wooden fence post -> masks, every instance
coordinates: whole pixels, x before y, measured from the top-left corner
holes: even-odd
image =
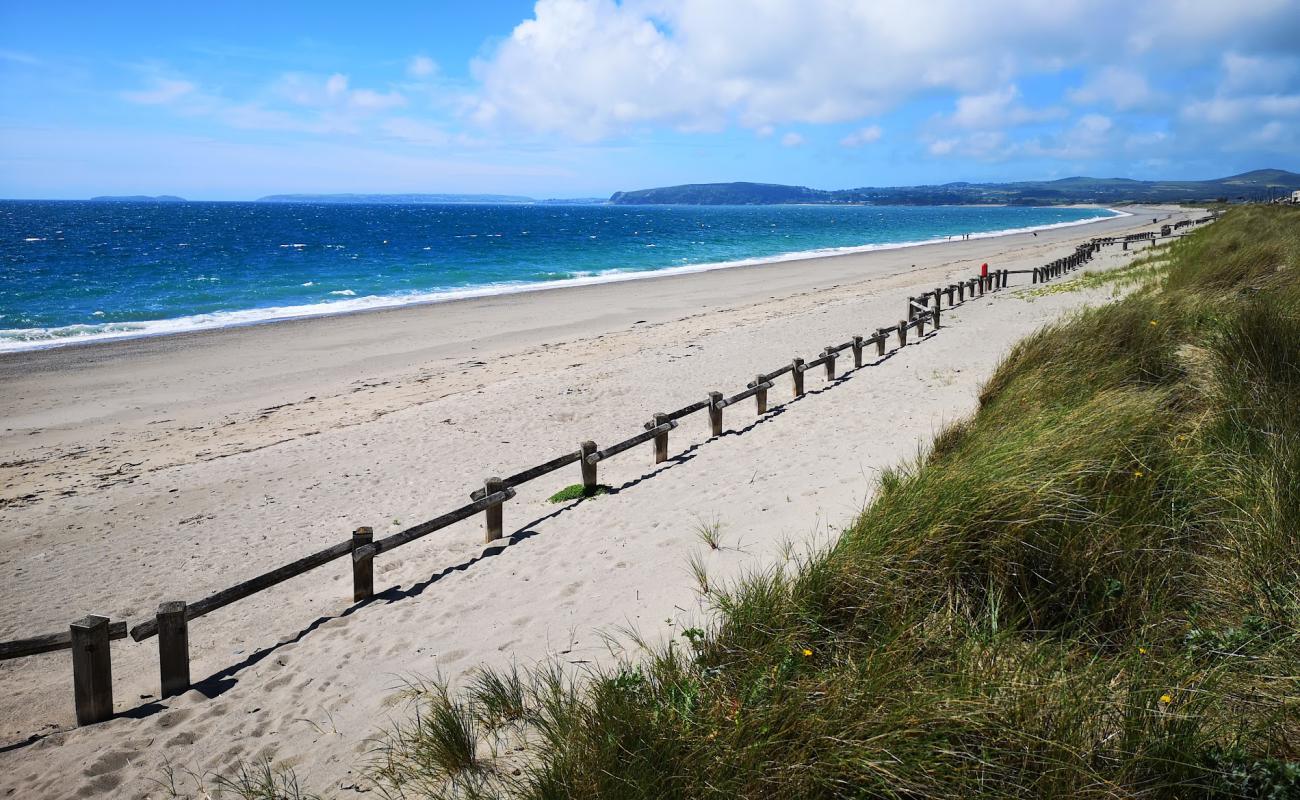
[[[1035,267],[1032,270],[1031,284],[1037,284],[1039,281],[1039,269]]]
[[[358,553],[358,549],[373,542],[373,531],[371,527],[362,526],[355,529],[352,536],[353,602],[357,602],[368,599],[373,596],[373,554],[363,556]]]
[[[81,726],[97,723],[110,718],[113,713],[111,662],[109,635],[109,618],[97,615],[89,615],[71,624],[70,632],[73,667],[74,699],[77,723]]]
[[[160,697],[164,698],[182,694],[191,687],[186,606],[185,601],[168,601],[160,604],[157,611],[159,665],[161,690]]]
[[[587,457],[597,451],[596,442],[588,440],[580,443],[580,461],[582,481],[584,493],[589,493],[595,490],[597,483],[597,464],[588,463]]]
[[[502,502],[487,506],[485,510],[485,544],[503,538],[503,513]],[[484,485],[485,496],[490,496],[502,490],[504,482],[498,477],[490,477],[485,480]]]
[[[720,404],[724,396],[721,392],[713,391],[708,394],[709,400],[709,407],[708,405],[711,435],[715,437],[722,435],[723,425],[723,408]]]
[[[964,286],[963,282],[959,281],[956,285],[957,293],[959,302],[964,302],[965,297],[965,293]]]
[[[827,382],[832,382],[836,379],[835,364],[838,353],[830,345],[823,353],[827,359],[824,363]]]
[[[797,398],[804,394],[804,359],[796,357],[792,362],[793,396]]]
[[[917,332],[918,341],[924,336],[925,330],[925,323],[926,317],[922,315],[914,322]]]
[[[897,330],[900,342],[900,348],[906,346],[907,336],[907,320],[900,320],[898,324]]]
[[[916,302],[916,298],[912,296],[909,296],[907,306],[907,318],[909,321],[915,318],[915,308],[913,304]]]
[[[933,326],[936,331],[940,328],[940,318],[941,312],[940,305],[938,303],[932,311]]]
[[[950,284],[946,290],[948,302],[950,307],[954,304],[954,286]]]
[[[767,389],[761,389],[755,393],[757,415],[761,415],[767,412]],[[755,379],[755,387],[766,383],[766,376],[759,374]]]
[[[875,337],[877,353],[877,357],[883,357],[886,350],[887,338],[887,334],[883,333],[883,329],[877,329]]]
[[[864,341],[863,337],[856,334],[853,338],[853,345],[854,365],[855,369],[863,367],[863,353]]]
[[[654,436],[654,464],[662,463],[666,461],[668,457],[668,436],[667,431]],[[653,415],[652,420],[653,426],[656,427],[668,421],[668,415],[661,412]]]

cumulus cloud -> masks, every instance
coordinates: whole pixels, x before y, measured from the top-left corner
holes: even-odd
[[[907,0],[850,3],[843,0],[804,0],[798,3],[743,0],[537,0],[534,13],[474,67],[481,84],[473,116],[487,125],[508,122],[589,141],[660,123],[689,130],[855,121],[884,112],[918,95],[939,90],[964,96],[954,120],[974,130],[992,124],[991,115],[1001,112],[1022,123],[1064,118],[1061,109],[1029,109],[1007,93],[1017,76],[1058,71],[1071,64],[1099,69],[1145,58],[1195,64],[1222,48],[1287,53],[1300,33],[1300,16],[1288,0],[1240,0],[1231,4],[1170,0],[1139,4],[1110,0],[1042,3],[1031,0],[938,0],[923,5]],[[1147,99],[1140,85],[1117,71],[1078,87],[1078,102],[1129,108]]]
[[[783,147],[792,148],[802,146],[805,142],[805,137],[796,132],[789,132],[782,136],[780,143]]]
[[[871,125],[855,131],[844,137],[840,141],[841,146],[852,148],[859,147],[866,144],[873,143],[881,139],[883,135],[883,129],[878,125]]]
[[[411,78],[423,79],[435,75],[438,70],[436,62],[430,57],[423,55],[416,55],[409,60],[407,66],[407,73]]]
[[[1146,77],[1134,69],[1111,66],[1103,68],[1082,85],[1067,92],[1070,100],[1076,104],[1089,106],[1104,104],[1119,110],[1150,109],[1156,98]]]
[[[1064,109],[1055,107],[1041,108],[1029,108],[1019,102],[1020,92],[1016,85],[1008,85],[997,90],[983,94],[962,96],[957,100],[955,112],[945,121],[960,128],[975,129],[991,129],[1011,127],[1031,123],[1060,119],[1066,115]]]

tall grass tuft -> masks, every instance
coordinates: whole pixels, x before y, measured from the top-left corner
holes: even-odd
[[[979,413],[943,432],[925,457],[883,473],[875,501],[834,544],[789,564],[707,589],[717,616],[708,630],[582,680],[552,665],[528,675],[522,716],[478,715],[483,727],[518,723],[524,750],[518,776],[480,768],[474,792],[530,798],[1079,798],[1292,797],[1300,794],[1300,209],[1244,208],[1172,244],[1142,277],[1146,287],[1036,333],[1015,346],[981,392]],[[425,728],[456,733],[457,770],[476,769],[453,698],[442,695],[420,710]],[[425,736],[401,740],[395,753],[411,770],[446,779],[450,757]],[[477,703],[500,692],[471,688]]]

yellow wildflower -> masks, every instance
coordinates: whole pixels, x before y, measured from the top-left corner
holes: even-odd
[[[1151,326],[1157,326],[1158,324],[1159,323],[1155,320],[1151,320],[1150,323]]]
[[[803,648],[801,652],[804,657],[810,657],[813,655],[813,651],[808,648]]]
[[[1146,648],[1142,647],[1138,647],[1138,650],[1139,654],[1146,655],[1148,652]]]
[[[1166,705],[1172,703],[1172,696],[1168,693],[1164,693],[1160,698],[1160,703]]]
[[[1144,476],[1144,473],[1140,470],[1135,470],[1134,475],[1139,478]]]

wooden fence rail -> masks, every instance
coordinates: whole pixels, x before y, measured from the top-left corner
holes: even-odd
[[[896,334],[899,348],[907,346],[909,329],[923,338],[927,324],[940,328],[943,298],[947,296],[949,307],[1008,286],[1010,275],[1031,274],[1033,284],[1049,281],[1084,265],[1102,246],[1156,238],[1153,233],[1097,238],[1077,248],[1073,254],[1029,270],[999,270],[931,289],[908,299],[906,318],[891,326],[877,328],[871,336],[856,335],[841,344],[829,345],[811,362],[795,356],[789,364],[755,377],[744,390],[728,397],[714,390],[704,399],[668,413],[656,413],[640,433],[600,450],[592,441],[583,441],[577,449],[503,478],[491,477],[470,494],[471,503],[376,541],[369,527],[358,528],[349,539],[190,603],[174,601],[162,602],[154,616],[129,628],[129,637],[138,642],[158,635],[160,680],[164,698],[189,689],[188,622],[340,558],[351,555],[354,603],[372,598],[374,557],[481,513],[485,514],[485,540],[490,542],[503,536],[502,506],[515,496],[515,487],[575,463],[579,464],[584,492],[596,489],[598,463],[648,442],[654,442],[654,462],[667,460],[669,432],[678,427],[680,418],[708,409],[711,435],[721,435],[723,410],[754,396],[758,416],[768,412],[767,395],[781,376],[791,374],[794,399],[804,395],[804,373],[823,365],[827,382],[836,380],[836,357],[845,350],[853,350],[855,369],[863,367],[863,351],[868,344],[876,344],[876,355],[883,358],[890,336]],[[0,660],[66,649],[73,650],[74,698],[79,725],[91,724],[113,716],[109,642],[128,636],[127,623],[92,615],[71,624],[70,631],[0,643]],[[1214,221],[1217,213],[1194,221],[1180,221],[1174,228]]]

